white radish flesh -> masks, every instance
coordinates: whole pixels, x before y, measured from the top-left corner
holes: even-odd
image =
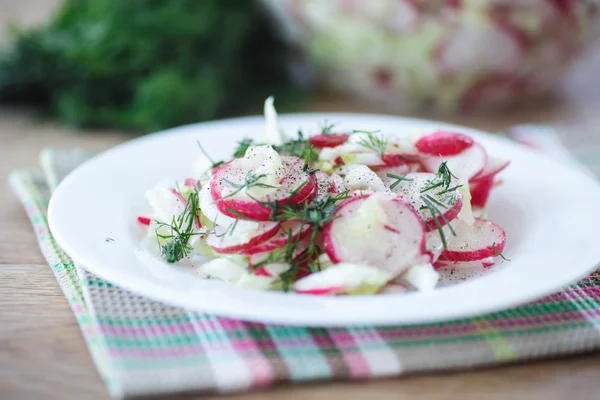
[[[480,173],[484,169],[487,164],[487,154],[484,148],[479,143],[474,143],[473,145],[460,153],[456,155],[443,157],[435,156],[428,157],[422,160],[421,163],[426,172],[437,173],[440,165],[445,161],[447,166],[451,173],[459,178],[463,178],[469,180]]]
[[[462,207],[462,197],[458,191],[453,196],[453,202],[448,201],[449,194],[438,195],[436,192],[442,189],[433,189],[422,193],[423,188],[435,179],[435,175],[431,173],[410,173],[405,175],[401,181],[394,187],[393,192],[399,195],[407,201],[416,211],[422,219],[425,224],[427,231],[432,231],[437,229],[436,219],[440,226],[446,226],[446,221],[450,222],[456,218]],[[436,201],[429,200],[443,215],[433,212],[427,208],[422,196],[429,196]],[[398,180],[391,178],[389,182]],[[443,207],[435,202],[446,205]]]
[[[365,165],[359,165],[348,172],[343,180],[347,188],[364,190],[364,189],[376,191],[386,191],[387,189],[379,176]]]
[[[242,253],[247,254],[252,254],[268,252],[287,245],[289,240],[292,243],[303,240],[310,232],[310,225],[297,221],[286,221],[281,224],[278,233],[268,240],[254,247],[243,250]]]
[[[511,162],[508,160],[488,155],[487,165],[485,167],[482,171],[471,179],[472,184],[473,183],[480,180],[484,180],[493,176],[497,174],[506,168]]]
[[[213,233],[207,235],[207,244],[218,253],[225,254],[243,253],[272,238],[279,230],[279,223],[275,222],[262,222],[258,224],[258,230],[251,232],[237,232],[237,225],[226,228],[216,225]]]
[[[377,268],[365,265],[346,263],[341,263],[332,266],[322,271],[316,272],[298,280],[294,285],[294,290],[299,293],[316,295],[333,294],[374,294],[394,276]]]
[[[423,223],[412,207],[401,198],[381,193],[377,193],[363,197],[356,197],[345,201],[335,213],[336,218],[327,225],[324,232],[325,251],[334,263],[346,262],[371,265],[389,273],[393,275],[398,275],[411,265],[423,259],[426,252],[424,229]]]
[[[455,223],[454,228],[456,235],[448,244],[448,248],[443,251],[438,260],[441,261],[455,261],[460,262],[481,260],[490,257],[497,257],[503,250],[506,243],[506,234],[502,228],[493,222],[477,218],[472,226],[462,223]]]

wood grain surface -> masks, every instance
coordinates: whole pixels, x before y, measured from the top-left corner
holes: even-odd
[[[37,246],[36,240],[23,210],[12,193],[4,183],[0,188],[0,399],[105,399],[108,395],[96,371],[67,302]],[[485,368],[475,371],[410,376],[370,382],[309,384],[301,386],[282,386],[267,390],[233,396],[242,399],[345,399],[539,399],[599,399],[598,379],[600,375],[600,354],[589,354],[582,356],[501,367]],[[57,125],[38,121],[32,112],[0,107],[0,176],[4,178],[14,168],[37,168],[39,151],[44,147],[71,148],[77,147],[92,151],[102,151],[128,139],[129,135],[116,132],[76,132]],[[579,63],[574,74],[566,81],[560,98],[540,107],[523,109],[500,116],[451,118],[453,122],[493,131],[518,123],[586,119],[594,122],[600,105],[600,85],[596,76],[600,65],[600,50]],[[34,24],[42,20],[59,0],[30,0],[22,2],[0,0],[0,28],[8,18]],[[334,96],[320,96],[318,100],[306,107],[306,111],[380,111],[353,104]]]

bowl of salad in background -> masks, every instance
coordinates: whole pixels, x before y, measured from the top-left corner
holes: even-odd
[[[529,99],[542,97],[553,91],[566,69],[600,33],[600,3],[594,0],[262,0],[275,16],[283,34],[290,43],[299,48],[314,67],[319,81],[324,86],[393,111],[412,111],[427,107],[443,112],[466,112],[505,108]]]

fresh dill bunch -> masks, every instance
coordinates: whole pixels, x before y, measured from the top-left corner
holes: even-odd
[[[243,157],[248,149],[248,148],[254,144],[254,139],[246,137],[240,141],[238,141],[237,146],[233,154],[233,158],[236,158]]]
[[[283,155],[291,156],[295,156],[306,160],[311,163],[318,161],[318,155],[312,151],[313,146],[308,139],[304,136],[303,132],[299,130],[297,134],[297,138],[288,140],[281,145],[277,146],[273,146],[274,150]]]
[[[450,187],[453,179],[458,179],[450,170],[447,165],[447,161],[443,161],[440,165],[436,174],[436,176],[425,185],[421,189],[421,194],[438,188],[442,188],[442,190],[438,191],[437,194],[440,195],[448,193],[454,191],[463,185],[459,185],[452,187]]]
[[[170,224],[159,222],[155,232],[162,256],[170,263],[175,263],[188,255],[192,249],[189,243],[192,237],[201,233],[195,232],[194,224],[196,223],[199,212],[199,196],[196,188],[189,195],[184,209],[179,216],[173,218]],[[169,234],[159,233],[159,230],[166,227]],[[160,242],[164,240],[168,240],[164,245]]]
[[[328,121],[324,121],[320,126],[321,130],[320,134],[323,135],[328,135],[332,134],[332,132],[333,128],[337,125],[334,123],[329,123]]]
[[[392,190],[396,187],[403,181],[413,181],[413,179],[411,178],[407,178],[403,176],[396,175],[391,173],[387,173],[386,176],[390,178],[396,179],[396,181],[391,184],[389,188]]]
[[[251,188],[255,187],[264,188],[276,188],[275,186],[266,184],[261,182],[261,179],[265,178],[268,174],[260,174],[256,175],[252,170],[249,170],[246,175],[243,183],[238,184],[231,181],[225,178],[222,180],[237,190],[227,195],[222,197],[216,201],[221,201],[228,198],[234,196],[244,190],[246,191]]]
[[[358,133],[366,134],[366,137],[362,137],[358,142],[360,145],[373,151],[383,158],[387,149],[388,139],[378,134],[381,131],[369,131],[355,130],[351,133],[355,134]]]

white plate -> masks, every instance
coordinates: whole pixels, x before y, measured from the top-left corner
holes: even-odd
[[[300,126],[307,132],[315,132],[324,120],[336,122],[341,130],[360,129],[371,130],[380,129],[386,134],[407,135],[419,130],[452,129],[471,135],[483,144],[489,153],[511,159],[513,164],[501,174],[505,183],[493,192],[488,208],[490,218],[506,229],[508,240],[504,253],[512,260],[491,274],[427,293],[418,293],[338,297],[298,295],[293,293],[261,292],[236,288],[215,280],[203,280],[183,268],[150,259],[139,249],[135,219],[145,210],[143,193],[162,179],[180,179],[189,175],[199,154],[197,139],[217,159],[229,157],[236,142],[246,136],[259,136],[264,126],[263,117],[244,118],[190,125],[137,139],[99,155],[75,170],[58,187],[49,205],[49,223],[56,240],[72,258],[100,277],[131,291],[178,306],[241,319],[281,324],[334,326],[356,324],[387,325],[441,321],[499,310],[534,299],[559,289],[592,271],[600,259],[600,247],[598,243],[600,190],[595,181],[576,170],[526,149],[507,140],[470,129],[434,122],[383,116],[347,114],[307,114],[281,116],[281,123],[286,132],[293,135]]]

